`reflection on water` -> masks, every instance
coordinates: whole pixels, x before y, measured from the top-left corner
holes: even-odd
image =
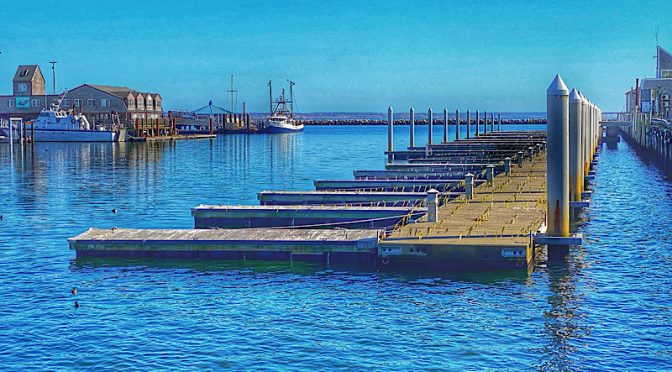
[[[317,178],[351,178],[353,169],[382,169],[385,163],[386,127],[308,128],[300,135],[225,135],[213,140],[136,144],[39,144],[22,148],[0,145],[0,297],[0,322],[6,326],[0,336],[0,364],[17,369],[82,369],[104,364],[111,369],[220,368],[250,369],[265,366],[280,369],[576,369],[670,369],[672,329],[669,324],[672,306],[672,230],[666,217],[672,209],[672,187],[657,168],[642,162],[624,141],[602,152],[592,205],[578,220],[586,241],[582,247],[572,247],[566,261],[556,265],[539,256],[536,271],[471,271],[381,270],[359,267],[340,267],[298,262],[223,262],[75,259],[65,240],[93,226],[189,228],[193,223],[189,208],[202,203],[253,204],[260,190],[309,190]],[[397,149],[406,145],[408,126],[395,127]],[[71,288],[78,287],[80,308],[74,309]],[[417,128],[416,138],[426,138],[426,127]]]

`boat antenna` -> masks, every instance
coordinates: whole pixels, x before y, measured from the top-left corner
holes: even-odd
[[[269,99],[270,115],[274,114],[273,113],[273,106],[272,89],[272,82],[270,79],[268,84],[269,90]]]

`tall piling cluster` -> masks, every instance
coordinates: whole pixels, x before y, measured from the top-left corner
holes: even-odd
[[[570,237],[570,202],[581,202],[583,193],[586,189],[585,179],[589,175],[598,146],[601,132],[600,127],[601,110],[576,89],[570,92],[560,76],[556,75],[547,91],[547,225],[547,235],[555,237]]]
[[[448,134],[448,129],[451,122],[455,127],[455,135],[454,140],[467,139],[475,138],[488,133],[487,125],[490,125],[490,133],[494,133],[502,130],[502,120],[501,113],[497,115],[497,120],[495,120],[495,114],[491,113],[489,119],[486,111],[483,116],[483,120],[481,120],[480,113],[477,109],[475,120],[472,120],[471,111],[467,109],[465,120],[461,118],[460,110],[455,110],[455,119],[450,120],[448,108],[444,108],[443,113],[443,138],[442,143],[449,143]],[[393,108],[389,106],[387,119],[388,131],[388,144],[387,149],[388,153],[394,152],[394,127],[395,121]],[[415,112],[414,108],[410,108],[409,113],[409,148],[416,147],[415,134]],[[428,133],[426,147],[433,145],[433,137],[434,117],[432,108],[428,108],[427,117]],[[466,136],[462,139],[461,128],[463,122],[466,126]],[[476,136],[472,138],[472,125],[475,129]],[[390,161],[393,159],[393,155],[389,154]],[[483,131],[479,130],[482,123]]]

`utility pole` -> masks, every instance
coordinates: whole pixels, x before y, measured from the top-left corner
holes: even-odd
[[[55,65],[55,64],[59,62],[53,61],[48,62],[52,65],[52,76],[53,90],[53,94],[57,94],[56,85]]]
[[[232,74],[231,76],[231,85],[230,90],[226,91],[229,92],[231,95],[231,113],[233,113],[235,112],[234,103],[234,95],[239,91],[235,90],[234,89],[234,78]]]

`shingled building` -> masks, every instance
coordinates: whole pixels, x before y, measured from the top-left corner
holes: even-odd
[[[162,98],[159,93],[143,93],[127,87],[87,84],[83,84],[59,95],[45,95],[45,80],[38,65],[20,65],[17,69],[13,81],[13,95],[0,96],[0,117],[22,117],[28,120],[36,118],[41,110],[60,103],[61,108],[85,114],[88,118],[97,121],[106,121],[111,120],[113,114],[117,114],[122,121],[132,121],[138,118],[148,119],[159,118],[163,116]]]

